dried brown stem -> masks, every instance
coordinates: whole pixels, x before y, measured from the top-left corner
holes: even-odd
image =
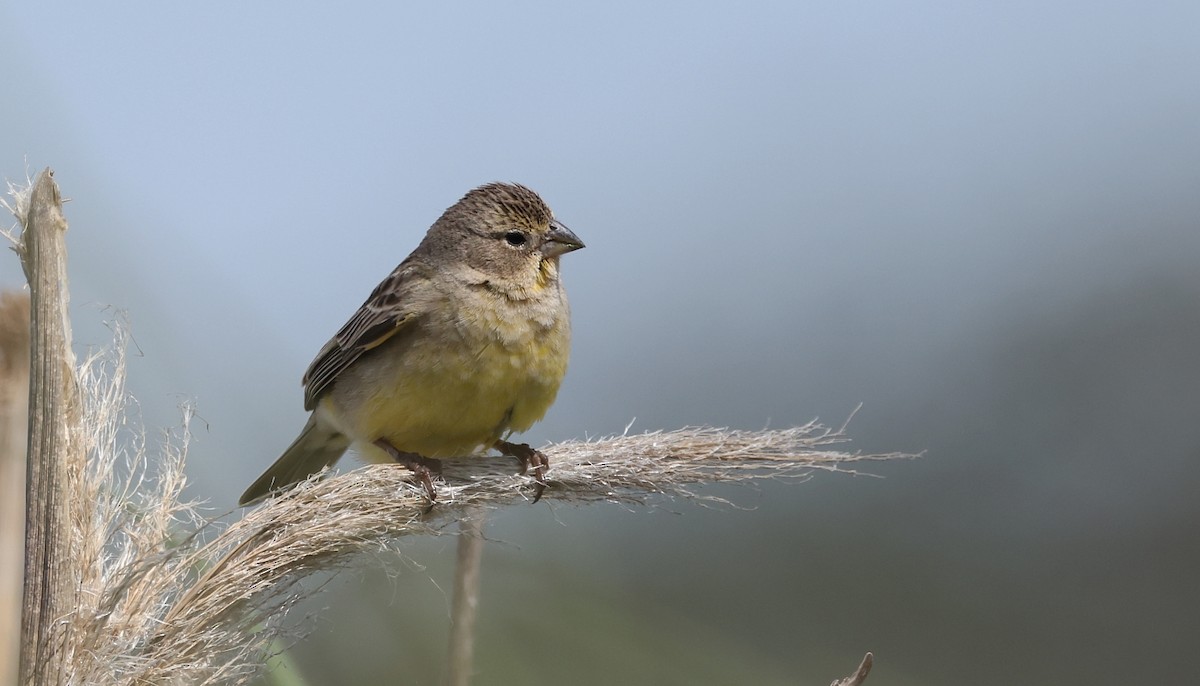
[[[830,686],[861,686],[865,681],[873,665],[873,653],[867,652],[855,673],[847,677],[833,681]]]
[[[28,430],[30,315],[30,301],[27,293],[0,293],[0,683],[18,683],[18,666],[25,523],[25,477]]]
[[[50,169],[43,170],[34,184],[24,216],[18,216],[23,226],[18,252],[31,289],[31,359],[27,472],[25,561],[20,660],[20,684],[64,684],[63,669],[69,657],[69,618],[76,606],[77,577],[74,566],[76,549],[73,524],[81,504],[74,498],[76,485],[83,480],[84,456],[80,439],[81,408],[75,379],[68,306],[65,235],[68,226],[62,212],[62,200]]]
[[[459,523],[460,530],[458,544],[449,647],[447,661],[447,686],[466,686],[470,683],[473,669],[474,643],[474,629],[477,617],[483,549],[484,545],[483,531],[486,520],[486,510],[476,509],[466,513]]]

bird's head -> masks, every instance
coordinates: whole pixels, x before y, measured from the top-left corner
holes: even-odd
[[[524,289],[538,288],[557,281],[559,256],[584,247],[584,243],[567,227],[555,219],[548,205],[533,191],[523,185],[507,183],[491,183],[473,189],[446,211],[430,230],[425,240],[431,249],[451,251],[457,261],[486,277]]]

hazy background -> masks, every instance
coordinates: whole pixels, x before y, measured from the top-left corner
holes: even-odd
[[[715,510],[656,500],[657,509],[545,504],[507,509],[491,517],[480,620],[477,684],[827,684],[871,649],[878,658],[871,685],[1185,683],[1200,626],[1200,421],[1200,5],[1193,2],[644,4],[368,5],[132,2],[0,5],[0,174],[14,181],[52,165],[65,195],[78,347],[106,344],[111,307],[129,311],[139,352],[130,379],[149,427],[175,426],[179,400],[194,399],[202,419],[189,465],[192,493],[225,510],[303,424],[300,375],[314,354],[447,206],[480,182],[514,179],[537,189],[589,246],[563,260],[576,323],[572,368],[550,416],[525,437],[532,442],[634,430],[698,424],[777,428],[817,417],[838,424],[862,401],[850,431],[862,451],[928,451],[921,460],[876,466],[884,480],[823,474],[809,483],[715,490],[749,510]],[[311,636],[293,658],[308,684],[440,683],[445,650],[454,541],[408,542],[392,576],[371,559],[319,597]],[[0,258],[0,287],[23,283],[15,257]]]

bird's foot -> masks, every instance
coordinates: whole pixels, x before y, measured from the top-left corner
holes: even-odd
[[[549,466],[549,461],[545,454],[531,447],[527,444],[518,444],[500,440],[492,446],[507,456],[514,457],[520,461],[522,466],[521,473],[525,474],[529,468],[533,467],[536,485],[533,503],[539,502],[546,488],[545,473]]]
[[[385,451],[399,464],[409,469],[414,475],[417,481],[424,487],[430,502],[430,510],[437,499],[432,480],[434,475],[442,475],[442,463],[438,460],[425,457],[415,453],[401,451],[397,449],[384,439],[375,440],[375,445]]]

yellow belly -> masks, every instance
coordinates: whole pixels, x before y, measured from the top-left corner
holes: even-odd
[[[427,336],[383,346],[357,362],[354,367],[319,404],[319,411],[356,443],[364,458],[373,461],[390,461],[386,454],[370,445],[382,437],[399,450],[434,458],[469,456],[487,448],[509,431],[523,431],[543,417],[555,398],[568,362],[569,333],[565,325],[514,340],[447,344],[433,343]]]

